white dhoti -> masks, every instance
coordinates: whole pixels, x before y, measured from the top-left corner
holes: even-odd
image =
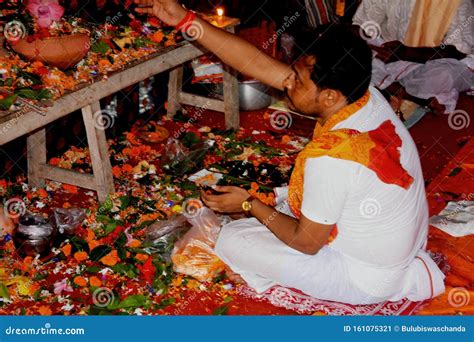
[[[444,288],[443,280],[444,276],[426,252],[421,250],[411,264],[405,270],[383,270],[367,267],[362,268],[329,245],[324,247],[315,255],[307,255],[288,247],[255,218],[236,220],[223,226],[215,247],[215,252],[232,270],[240,275],[247,283],[251,287],[260,293],[276,285],[297,289],[318,299],[341,302],[351,304],[367,304],[376,303],[388,300],[396,301],[406,297],[411,300],[418,301],[433,297],[443,292]],[[391,294],[380,297],[374,296],[359,288],[357,284],[361,279],[355,280],[353,276],[362,278],[366,285],[374,287],[374,291],[383,291],[382,287],[393,289]]]

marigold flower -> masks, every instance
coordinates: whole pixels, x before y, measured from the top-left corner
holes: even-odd
[[[79,262],[83,261],[89,258],[88,257],[88,256],[86,252],[84,251],[79,251],[75,253],[74,254],[74,259],[75,259]]]
[[[83,287],[87,285],[87,281],[84,277],[80,276],[78,276],[74,278],[73,282],[77,285]]]
[[[117,263],[120,259],[118,256],[117,250],[112,250],[112,251],[101,259],[100,260],[104,265],[109,266],[113,266],[117,264]]]
[[[89,278],[89,282],[91,286],[96,287],[100,287],[102,285],[102,281],[97,277],[95,276],[93,276]]]

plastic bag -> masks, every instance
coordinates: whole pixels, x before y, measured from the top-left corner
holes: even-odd
[[[147,248],[150,253],[158,253],[164,260],[169,261],[171,260],[171,253],[174,247],[174,244],[190,227],[189,223],[184,215],[177,215],[165,221],[159,221],[149,226],[146,230],[145,237],[146,235],[145,241],[148,246]]]
[[[58,230],[60,234],[73,235],[77,227],[81,224],[84,219],[86,215],[84,209],[76,208],[65,209],[63,208],[54,208],[53,213],[51,218],[51,222],[55,225]]]
[[[165,169],[170,171],[176,176],[180,176],[194,171],[199,168],[203,162],[205,156],[214,143],[210,140],[208,140],[196,143],[189,149],[184,146],[181,142],[176,139],[172,138],[168,140],[168,141],[165,147],[166,152],[162,162]]]
[[[225,269],[225,264],[214,254],[214,248],[221,226],[219,218],[208,207],[202,207],[193,215],[188,217],[188,221],[192,224],[192,228],[176,243],[171,256],[173,263],[174,270],[179,273],[185,274],[193,277],[201,281],[210,281]]]

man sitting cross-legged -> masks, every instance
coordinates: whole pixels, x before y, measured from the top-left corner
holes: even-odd
[[[139,12],[155,14],[166,23],[184,29],[192,26],[200,30],[189,30],[187,35],[196,34],[197,42],[217,55],[225,63],[240,71],[287,93],[289,105],[292,109],[319,118],[312,139],[297,158],[288,188],[279,189],[278,200],[284,200],[277,210],[249,196],[248,192],[238,187],[217,187],[218,195],[202,194],[203,202],[214,211],[225,213],[244,212],[250,217],[234,221],[222,227],[215,250],[219,257],[257,291],[263,291],[276,284],[297,289],[320,299],[359,304],[402,299],[421,300],[433,297],[444,291],[443,274],[425,251],[428,227],[428,211],[419,157],[414,143],[408,132],[380,93],[369,86],[371,74],[371,51],[366,42],[343,26],[324,27],[314,38],[314,42],[299,61],[291,66],[275,60],[240,38],[214,27],[190,13],[173,0],[137,0],[147,7],[139,8]]]

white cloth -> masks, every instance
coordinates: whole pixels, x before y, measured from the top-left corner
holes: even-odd
[[[456,202],[450,201],[444,209],[437,215],[430,218],[430,224],[438,228],[455,237],[460,237],[474,234],[474,201],[462,201]]]
[[[370,88],[371,95],[367,105],[334,128],[349,128],[365,131],[374,129],[387,119],[393,122],[402,141],[401,154],[401,164],[415,180],[408,190],[381,182],[373,171],[357,163],[328,157],[311,158],[306,161],[302,212],[308,219],[323,224],[338,224],[338,237],[328,246],[324,246],[315,256],[309,256],[292,249],[279,240],[264,226],[255,219],[236,221],[222,228],[216,246],[217,255],[259,292],[277,284],[297,288],[308,294],[321,299],[361,304],[400,299],[406,297],[412,300],[422,300],[444,292],[443,274],[436,265],[423,250],[427,238],[428,222],[428,210],[418,152],[410,135],[381,94],[376,89]],[[280,210],[284,212],[284,190],[276,190]]]
[[[446,113],[450,113],[455,110],[458,98],[460,92],[469,90],[474,83],[474,72],[468,67],[472,62],[473,57],[469,56],[465,59],[460,61],[452,59],[437,59],[424,64],[404,61],[399,61],[386,64],[377,58],[373,60],[373,70],[372,83],[383,90],[395,81],[400,82],[410,95],[424,99],[435,97],[442,104],[446,106]],[[417,0],[363,0],[353,18],[353,23],[357,25],[366,25],[373,28],[375,24],[379,26],[374,29],[379,32],[379,37],[368,42],[374,45],[380,45],[385,42],[396,40],[403,42],[405,37],[414,5]],[[474,37],[473,26],[474,18],[473,7],[470,0],[463,0],[454,16],[443,43],[447,45],[453,45],[460,51],[469,55],[473,53]]]

